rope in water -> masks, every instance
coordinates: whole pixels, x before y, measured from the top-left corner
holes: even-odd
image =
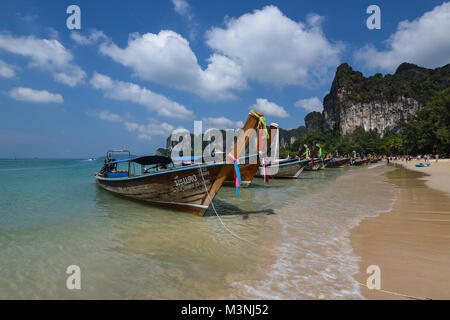
[[[201,175],[204,187],[211,204],[212,208],[219,220],[223,227],[232,235],[238,239],[239,239],[248,243],[255,246],[256,244],[248,240],[243,238],[236,234],[231,230],[227,227],[221,218],[218,214],[208,190],[204,179],[203,172],[202,168],[199,168]],[[415,300],[432,300],[429,298],[417,297],[409,295],[394,292],[380,289],[375,289],[378,291],[402,297]],[[362,283],[358,282],[359,284],[364,286],[368,288],[369,289],[367,285]]]
[[[212,207],[216,215],[223,226],[229,233],[235,237],[252,245],[256,246],[256,244],[246,239],[242,238],[229,229],[224,223],[221,218],[218,214],[216,209],[213,203],[212,199],[206,186],[206,183],[204,179],[203,172],[202,168],[199,168],[201,175],[204,187],[210,201]]]
[[[430,298],[426,298],[413,296],[400,293],[390,291],[381,289],[371,289],[365,284],[358,282],[361,285],[366,287],[370,290],[374,290],[390,294],[403,297],[406,298],[416,300],[433,300]]]

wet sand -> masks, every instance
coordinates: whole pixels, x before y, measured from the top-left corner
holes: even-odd
[[[360,272],[354,276],[358,282],[365,284],[369,276],[366,272],[367,267],[371,265],[379,265],[381,272],[381,291],[368,289],[364,285],[360,285],[361,292],[366,299],[411,299],[411,297],[437,299],[450,299],[450,197],[448,191],[448,184],[450,180],[446,178],[450,172],[450,162],[442,161],[440,166],[434,166],[434,160],[427,172],[434,175],[426,176],[422,173],[401,168],[386,172],[384,177],[389,182],[394,184],[398,199],[394,204],[391,212],[382,213],[378,216],[366,218],[360,225],[352,230],[351,241],[355,254],[363,258],[359,263]],[[436,189],[428,187],[433,185]]]
[[[398,160],[391,163],[398,165],[417,172],[421,172],[427,174],[422,179],[426,181],[427,186],[440,191],[450,194],[450,159],[442,159],[437,161],[431,160],[428,162],[424,162],[423,160],[402,161]],[[420,163],[428,163],[431,165],[428,167],[415,167],[415,165]]]

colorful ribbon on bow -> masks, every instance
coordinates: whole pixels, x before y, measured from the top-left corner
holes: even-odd
[[[234,163],[234,175],[236,191],[236,195],[239,195],[240,193],[240,188],[242,184],[240,172],[238,163],[238,159],[234,158],[235,157],[231,154],[228,155],[233,159]]]
[[[269,134],[268,131],[265,117],[263,116],[258,115],[254,110],[251,110],[250,113],[252,115],[256,118],[258,119],[258,129],[262,123],[264,136],[268,139],[269,138]]]

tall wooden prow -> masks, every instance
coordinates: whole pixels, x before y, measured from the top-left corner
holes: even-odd
[[[234,166],[232,163],[241,157],[246,147],[251,139],[255,133],[261,120],[265,116],[260,112],[255,110],[251,110],[248,116],[244,126],[236,142],[233,147],[233,151],[227,155],[227,159],[226,159],[229,164],[224,166],[219,173],[217,178],[214,182],[209,192],[209,196],[204,199],[203,205],[209,206],[211,201],[219,190],[229,174],[234,170]]]

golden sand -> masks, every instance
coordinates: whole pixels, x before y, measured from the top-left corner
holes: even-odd
[[[415,168],[416,161],[406,164],[399,161],[402,165],[415,171],[400,169],[386,172],[387,180],[395,184],[398,195],[398,199],[395,203],[391,212],[383,213],[376,217],[366,219],[357,227],[352,230],[351,243],[356,254],[362,257],[360,264],[360,273],[355,276],[358,282],[365,284],[369,276],[366,272],[368,266],[373,265],[380,266],[381,272],[381,291],[367,289],[364,285],[360,285],[362,294],[368,299],[412,299],[408,297],[439,299],[450,299],[450,192],[449,188],[450,178],[450,161],[441,159],[437,164],[432,160],[429,168]],[[429,173],[427,176],[416,171]]]

